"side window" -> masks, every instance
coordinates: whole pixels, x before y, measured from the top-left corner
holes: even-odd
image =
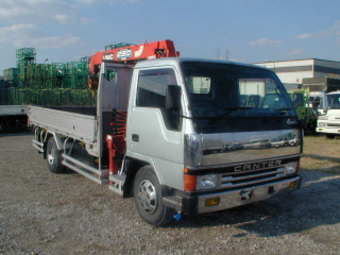
[[[303,104],[304,99],[303,101],[303,95],[301,94],[294,94],[293,97],[293,101],[292,99],[294,107],[302,106]]]
[[[177,83],[175,75],[173,69],[167,68],[162,69],[142,70],[139,73],[137,88],[136,107],[146,107],[159,108],[162,112],[164,121],[168,129],[173,130],[180,130],[180,121],[179,117],[175,114],[166,110],[165,108],[167,85],[176,85]]]
[[[139,72],[139,75],[137,87],[137,97],[136,106],[145,107],[165,108],[165,102],[166,90],[168,85],[175,85],[176,83],[175,75],[173,69],[163,69],[143,70]]]

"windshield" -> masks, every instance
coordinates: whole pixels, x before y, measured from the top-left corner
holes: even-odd
[[[256,117],[287,116],[295,116],[295,112],[287,94],[283,87],[282,83],[278,80],[276,76],[272,71],[246,66],[242,66],[230,64],[201,62],[188,61],[182,63],[183,72],[189,97],[190,104],[193,117],[208,118]]]
[[[327,95],[328,105],[329,109],[340,109],[340,94],[329,94],[331,95]]]
[[[321,96],[310,96],[309,101],[310,103],[314,103],[318,101],[319,101],[318,109],[323,109],[323,97]]]

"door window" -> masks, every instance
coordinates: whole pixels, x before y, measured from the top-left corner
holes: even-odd
[[[165,124],[169,130],[179,130],[180,122],[178,114],[166,110],[165,108],[167,85],[177,85],[175,74],[173,69],[167,68],[161,68],[163,69],[141,70],[139,73],[137,88],[136,107],[146,107],[157,108],[161,110]]]

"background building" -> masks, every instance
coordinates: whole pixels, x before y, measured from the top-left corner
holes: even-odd
[[[278,76],[288,89],[300,87],[307,81],[314,78],[325,78],[321,80],[328,81],[326,80],[330,79],[337,81],[336,83],[340,84],[340,61],[323,60],[323,59],[312,58],[310,59],[289,60],[281,61],[272,61],[257,63],[253,63],[256,65],[268,68],[273,70]]]

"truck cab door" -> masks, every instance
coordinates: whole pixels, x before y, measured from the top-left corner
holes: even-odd
[[[183,185],[183,165],[184,157],[182,128],[183,124],[182,119],[178,116],[179,112],[175,112],[171,110],[167,106],[166,94],[168,90],[168,86],[178,84],[175,69],[170,68],[144,69],[138,70],[138,77],[135,91],[135,95],[132,99],[130,110],[128,114],[127,141],[127,154],[130,153],[136,157],[151,164],[154,168],[161,184],[166,184],[176,188],[181,189]]]

